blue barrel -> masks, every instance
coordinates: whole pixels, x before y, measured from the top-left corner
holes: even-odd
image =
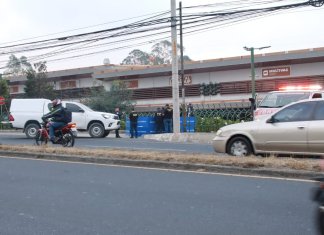
[[[146,134],[154,134],[155,132],[155,124],[154,117],[146,116],[140,116],[139,118],[138,116],[138,121],[137,126],[138,136],[140,136]],[[126,120],[126,134],[130,135],[130,122],[128,118]]]
[[[138,123],[137,128],[138,132],[138,136],[141,136],[145,134],[155,134],[156,132],[156,126],[155,122],[154,117],[148,116],[142,116],[138,117]],[[186,117],[186,132],[195,132],[195,129],[196,121],[195,117]],[[130,122],[128,117],[126,120],[126,128],[125,133],[128,135],[130,135]],[[183,131],[183,127],[182,122],[183,124],[183,119],[184,118],[180,117],[180,129],[182,133]]]
[[[186,117],[186,132],[195,132],[195,129],[196,121],[195,117]],[[180,117],[180,128],[181,132],[184,132],[183,121],[183,117]]]

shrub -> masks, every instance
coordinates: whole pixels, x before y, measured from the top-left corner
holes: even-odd
[[[206,117],[208,118],[197,117],[196,120],[196,132],[215,132],[222,127],[228,125],[241,122],[238,120],[233,121],[231,120],[226,120],[219,117]]]

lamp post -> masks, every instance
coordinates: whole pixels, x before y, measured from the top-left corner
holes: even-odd
[[[252,117],[253,118],[254,113],[254,109],[256,100],[255,87],[255,74],[254,57],[254,51],[256,50],[260,50],[268,48],[270,48],[270,46],[261,47],[257,48],[251,47],[246,47],[245,45],[244,49],[251,52],[251,89],[252,97],[249,99],[251,103],[251,107]]]

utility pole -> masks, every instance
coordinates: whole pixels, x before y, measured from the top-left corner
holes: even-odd
[[[177,43],[176,12],[176,4],[175,0],[171,0],[171,27],[172,49],[172,87],[173,109],[173,133],[180,133],[180,124],[179,105],[179,83],[178,66],[177,47]]]
[[[247,51],[250,51],[251,55],[251,89],[252,97],[249,99],[251,103],[251,110],[252,118],[254,118],[254,112],[256,99],[255,84],[255,73],[254,56],[254,51],[256,50],[260,50],[268,48],[270,48],[270,46],[261,47],[257,48],[251,47],[246,47],[245,45],[244,49]]]
[[[182,22],[182,3],[180,0],[179,4],[179,8],[180,26],[180,51],[181,55],[180,59],[181,63],[181,76],[182,100],[182,112],[183,128],[183,132],[186,132],[186,108],[185,97],[185,93],[184,74],[184,69],[183,50],[183,41]]]

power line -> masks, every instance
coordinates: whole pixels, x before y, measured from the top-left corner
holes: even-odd
[[[25,52],[48,49],[58,47],[65,47],[42,55],[37,55],[32,59],[46,58],[64,54],[65,53],[70,53],[102,46],[117,44],[118,41],[110,42],[88,46],[86,46],[97,42],[109,39],[123,37],[130,37],[119,41],[130,42],[149,37],[153,37],[170,32],[163,29],[169,29],[170,17],[154,19],[159,16],[152,16],[153,19],[145,20],[113,28],[81,34],[68,36],[64,40],[52,41],[30,42],[36,45],[28,44],[28,47],[21,47],[20,52]],[[195,13],[188,14],[184,16],[183,24],[186,29],[193,29],[189,31],[185,34],[193,34],[204,31],[227,26],[241,22],[277,13],[286,10],[309,6],[309,1],[300,3],[264,8],[247,9],[236,11],[230,11],[226,9],[221,11],[215,11]],[[131,47],[135,45],[142,45],[149,42],[139,42],[135,44],[112,48],[100,51],[87,53],[70,57],[55,59],[51,61],[82,57],[104,52],[123,49]],[[284,0],[278,1],[266,1],[267,3],[280,2]],[[68,48],[75,45],[79,46],[76,48]],[[5,53],[11,53],[14,51],[8,51]],[[235,1],[237,4],[242,1]],[[19,47],[15,49],[19,51]],[[260,3],[262,1],[255,1]]]

